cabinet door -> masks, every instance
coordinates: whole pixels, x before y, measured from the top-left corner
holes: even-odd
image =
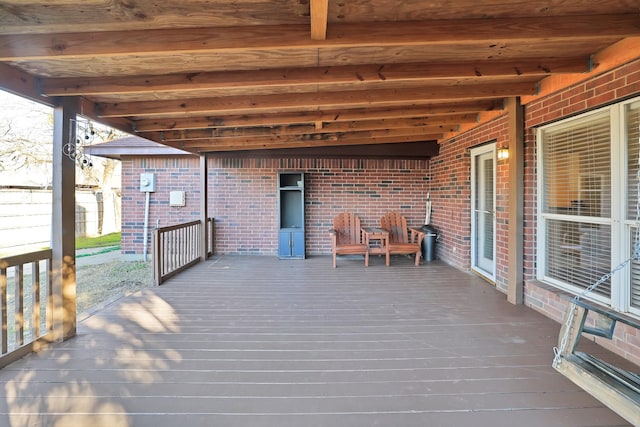
[[[288,231],[280,231],[278,234],[278,257],[290,257],[292,252],[291,249],[291,233]]]
[[[303,231],[292,231],[292,243],[293,241],[292,254],[290,254],[294,257],[303,258],[305,257],[305,239]]]

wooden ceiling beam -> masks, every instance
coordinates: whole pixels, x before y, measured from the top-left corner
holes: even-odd
[[[363,145],[345,145],[335,146],[291,148],[235,151],[216,151],[213,157],[230,157],[234,158],[241,157],[262,158],[266,157],[281,158],[289,158],[293,157],[300,158],[356,158],[360,159],[367,158],[396,159],[429,159],[439,154],[439,144],[435,141],[419,141],[415,142],[393,143],[383,143]]]
[[[540,58],[504,61],[500,60],[477,62],[374,64],[351,66],[323,67],[292,69],[276,69],[248,70],[170,75],[157,75],[117,77],[82,78],[53,78],[43,79],[40,86],[43,96],[70,96],[75,95],[94,96],[120,94],[137,94],[167,92],[192,92],[205,90],[250,89],[262,87],[314,87],[323,84],[364,84],[374,82],[383,82],[417,81],[433,79],[545,76],[563,73],[583,73],[589,71],[589,57],[573,57],[571,58]]]
[[[327,34],[328,12],[328,0],[310,0],[311,34],[311,40],[325,40]]]
[[[428,119],[433,116],[438,117],[445,115],[458,115],[460,123],[473,123],[478,121],[477,111],[501,110],[504,104],[500,101],[488,100],[478,100],[469,102],[433,104],[415,107],[403,107],[337,110],[331,111],[317,111],[279,114],[225,115],[161,119],[143,119],[134,122],[134,128],[136,132],[143,132],[169,130],[214,128],[233,127],[271,126],[276,125],[354,121],[366,119],[376,120],[410,118],[421,118]]]
[[[427,141],[436,141],[442,138],[444,134],[424,134],[419,135],[381,136],[377,137],[363,136],[357,138],[352,135],[334,135],[330,138],[309,140],[302,140],[299,138],[290,137],[282,138],[248,138],[231,140],[234,142],[215,140],[199,140],[183,142],[173,141],[164,142],[164,144],[189,151],[194,152],[205,152],[266,149],[285,148],[323,147],[349,145],[362,145],[396,143]]]
[[[261,112],[284,112],[307,111],[322,109],[385,107],[404,105],[408,103],[414,105],[429,104],[435,101],[468,100],[487,98],[500,98],[535,94],[537,89],[535,82],[524,81],[513,83],[487,84],[465,84],[446,86],[425,86],[409,89],[390,89],[363,91],[353,91],[267,95],[251,97],[235,96],[212,98],[201,98],[166,101],[145,101],[122,103],[106,103],[98,105],[98,114],[103,117],[159,117],[213,114],[253,114]]]
[[[551,42],[555,40],[568,41],[621,38],[640,34],[640,16],[636,14],[610,14],[602,15],[525,17],[418,21],[333,24],[326,40],[310,40],[308,26],[302,25],[250,26],[234,27],[172,29],[44,34],[16,34],[0,36],[0,61],[15,61],[74,58],[114,57],[136,55],[216,53],[250,51],[258,49],[278,50],[331,48],[338,47],[361,47],[424,46],[436,44],[461,44],[494,43],[498,40]]]
[[[372,127],[363,126],[361,127],[345,126],[345,123],[339,123],[337,127],[328,124],[319,129],[311,125],[300,126],[265,128],[211,129],[168,131],[162,132],[160,136],[162,142],[173,141],[184,141],[208,139],[218,139],[222,140],[240,138],[270,136],[274,137],[289,136],[303,138],[313,138],[317,135],[326,134],[339,134],[347,132],[356,135],[366,132],[368,136],[405,135],[435,134],[439,133],[454,132],[458,130],[458,125],[442,125],[438,124],[410,127],[397,127],[393,128],[384,126]],[[143,133],[138,135],[148,139],[157,139],[157,132],[147,134]]]
[[[41,96],[40,92],[38,89],[38,82],[36,78],[16,68],[0,62],[0,89],[10,92],[17,95],[25,97],[33,101],[52,107],[56,105],[56,100]]]

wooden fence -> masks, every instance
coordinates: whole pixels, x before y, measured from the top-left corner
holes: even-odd
[[[186,223],[154,229],[153,238],[153,250],[152,255],[154,267],[154,284],[159,285],[170,277],[201,261],[201,246],[202,221],[193,221]],[[214,218],[209,218],[206,222],[207,244],[207,256],[213,255],[215,236]]]
[[[50,248],[40,251],[17,255],[0,259],[0,312],[2,327],[0,367],[4,367],[10,363],[37,349],[37,344],[42,341],[50,341],[52,334],[52,295],[51,266],[52,252]]]

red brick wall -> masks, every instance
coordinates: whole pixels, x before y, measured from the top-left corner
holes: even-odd
[[[552,287],[536,282],[536,200],[535,127],[610,104],[632,96],[640,96],[640,59],[625,65],[604,73],[582,83],[570,87],[527,105],[525,111],[525,119],[527,127],[526,142],[525,184],[526,188],[525,197],[525,304],[553,319],[561,321],[567,302],[560,298],[561,292]],[[616,330],[616,335],[613,340],[597,339],[600,344],[614,351],[633,362],[640,364],[640,343],[637,330],[621,325]]]
[[[285,170],[305,171],[305,207],[306,251],[308,255],[330,253],[330,240],[327,231],[331,228],[333,215],[343,211],[354,211],[361,219],[363,225],[379,225],[379,219],[387,210],[398,210],[406,216],[410,225],[419,226],[424,223],[426,194],[429,188],[427,161],[407,161],[336,159],[209,159],[209,214],[216,218],[216,252],[228,254],[248,254],[277,255],[277,172]]]
[[[199,219],[200,204],[199,175],[199,161],[197,157],[130,157],[122,160],[122,173],[121,177],[122,195],[121,219],[122,223],[122,250],[125,255],[142,254],[144,245],[143,238],[144,229],[145,193],[139,191],[140,173],[154,173],[156,177],[156,192],[150,193],[149,214],[149,225],[152,229],[157,225],[164,226],[187,222]],[[186,207],[169,207],[169,191],[186,191]],[[149,243],[151,238],[151,230],[149,236]],[[149,246],[148,253],[152,252]]]
[[[438,242],[438,257],[448,263],[461,269],[469,269],[471,260],[471,164],[470,149],[481,145],[495,142],[498,147],[508,145],[507,139],[508,135],[506,117],[503,116],[487,124],[478,127],[457,137],[453,140],[446,141],[440,145],[440,154],[431,161],[433,180],[432,200],[433,204],[432,224],[441,232]],[[497,161],[496,199],[497,271],[504,271],[506,267],[508,170],[507,161]],[[498,283],[506,289],[506,285],[502,285],[504,278],[498,273]]]
[[[363,225],[378,225],[381,215],[388,210],[397,210],[406,216],[410,225],[419,226],[424,223],[426,194],[429,190],[428,160],[407,161],[339,159],[229,159],[209,158],[208,163],[209,170],[208,197],[209,216],[216,218],[216,253],[271,255],[277,255],[277,172],[285,170],[305,171],[305,207],[306,251],[308,255],[330,253],[330,240],[327,232],[336,213],[344,211],[353,211],[361,217]],[[151,172],[156,173],[157,191],[151,194],[150,226],[155,227],[157,218],[162,226],[199,219],[199,160],[195,158],[124,158],[122,175],[123,195],[122,218],[123,251],[127,254],[142,254],[145,194],[138,191],[140,173]],[[187,207],[169,207],[168,192],[177,190],[186,191]]]
[[[536,282],[536,277],[537,181],[535,133],[536,127],[613,103],[632,96],[640,96],[640,59],[525,105],[524,226],[524,252],[525,304],[553,319],[561,321],[566,303],[555,288]],[[439,156],[432,158],[432,172],[434,179],[432,194],[434,201],[434,224],[442,233],[438,246],[440,258],[459,268],[465,269],[470,267],[470,161],[469,148],[496,140],[498,146],[508,145],[507,136],[506,117],[502,116],[489,123],[476,128],[442,144]],[[506,293],[508,272],[507,255],[508,162],[498,162],[497,175],[497,235],[496,288]],[[620,328],[613,342],[601,343],[638,364],[640,360],[640,342],[637,337],[638,332],[630,328]]]
[[[434,205],[433,224],[442,231],[439,243],[439,257],[450,264],[463,269],[469,268],[471,259],[470,224],[470,148],[495,141],[497,146],[508,145],[506,116],[501,116],[491,122],[478,127],[441,144],[440,154],[432,159],[433,188],[432,195]],[[535,127],[611,103],[640,93],[640,59],[589,80],[525,105],[525,167],[524,171],[525,247],[525,278],[529,280],[535,279],[536,223],[536,166]],[[497,167],[496,201],[497,235],[497,287],[506,291],[507,261],[507,228],[508,162],[500,161]]]

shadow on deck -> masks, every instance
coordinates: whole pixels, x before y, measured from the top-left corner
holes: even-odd
[[[484,281],[435,261],[415,268],[411,259],[394,257],[391,267],[385,267],[383,259],[375,258],[367,269],[361,260],[341,259],[334,270],[329,257],[316,257],[301,261],[286,261],[268,257],[216,257],[172,278],[160,287],[148,289],[116,302],[79,324],[78,337],[18,361],[1,371],[0,424],[4,426],[124,427],[135,426],[335,426],[622,426],[626,422],[553,370],[551,363],[560,325],[523,306],[514,306]]]

